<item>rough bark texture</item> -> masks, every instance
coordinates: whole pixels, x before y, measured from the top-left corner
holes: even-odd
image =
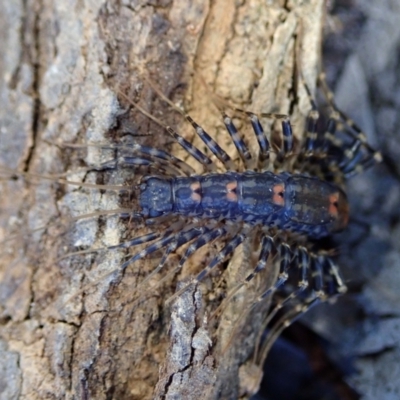
[[[70,179],[96,184],[122,184],[135,178],[117,171],[101,174],[95,171],[79,172],[81,165],[98,165],[114,156],[114,151],[90,146],[83,152],[62,147],[62,143],[103,144],[131,132],[152,135],[142,141],[159,148],[171,148],[179,155],[166,133],[134,109],[127,113],[128,103],[118,92],[124,92],[166,123],[176,126],[183,135],[198,144],[191,129],[156,97],[142,77],[149,76],[168,97],[183,104],[200,123],[234,154],[218,114],[202,81],[214,92],[238,106],[256,111],[291,112],[294,127],[302,127],[308,105],[302,88],[298,94],[294,76],[296,36],[301,22],[303,31],[301,58],[303,73],[310,87],[314,88],[322,33],[323,1],[203,1],[84,1],[20,0],[0,3],[1,142],[0,163],[12,169],[41,175],[78,171]],[[246,251],[238,251],[222,275],[209,278],[207,288],[188,291],[169,307],[163,305],[177,284],[199,268],[210,257],[205,250],[188,263],[182,273],[160,286],[134,289],[155,265],[150,260],[134,264],[122,275],[118,270],[125,252],[116,251],[59,260],[59,256],[79,247],[100,247],[112,245],[140,234],[135,225],[117,216],[71,223],[71,216],[120,207],[120,193],[60,184],[53,180],[5,176],[1,183],[1,221],[0,346],[1,358],[0,399],[91,398],[139,399],[162,398],[245,398],[256,391],[262,374],[248,359],[262,318],[259,314],[249,316],[228,351],[223,351],[232,333],[235,317],[255,294],[249,289],[228,308],[214,331],[206,322],[213,302],[243,277]],[[224,282],[218,293],[216,281]],[[293,101],[299,95],[299,105]]]

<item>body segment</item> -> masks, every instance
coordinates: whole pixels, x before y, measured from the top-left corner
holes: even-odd
[[[187,177],[147,177],[140,186],[140,203],[144,216],[156,217],[168,214],[176,214],[203,218],[241,220],[253,224],[272,226],[284,230],[290,230],[318,238],[342,229],[347,225],[348,215],[348,206],[345,194],[339,187],[317,178],[299,174],[293,175],[287,173],[275,174],[271,172],[259,172],[247,171],[243,173],[230,172],[219,174],[209,174]]]

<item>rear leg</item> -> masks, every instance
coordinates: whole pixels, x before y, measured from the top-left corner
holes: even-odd
[[[278,308],[282,308],[284,304],[288,304],[289,310],[282,315],[278,321],[273,325],[264,342],[257,361],[258,365],[262,365],[276,339],[279,337],[283,330],[304,314],[315,305],[321,302],[330,300],[341,294],[345,293],[347,289],[342,280],[338,272],[338,268],[330,258],[324,254],[310,257],[311,263],[311,279],[309,278],[311,293],[303,300],[301,298],[298,304],[291,306],[289,302],[299,297],[297,296],[308,286],[300,287],[280,303]],[[268,316],[269,321],[272,319]]]
[[[302,247],[292,258],[292,253],[288,244],[284,243],[280,243],[277,247],[278,258],[276,262],[279,262],[279,272],[275,282],[272,286],[265,290],[248,306],[244,309],[235,322],[235,325],[226,346],[224,351],[226,351],[234,340],[244,318],[261,303],[265,301],[268,296],[270,296],[286,283],[289,277],[293,275],[293,265],[296,265],[297,269],[301,271],[297,286],[303,290],[307,287],[307,282],[305,278],[307,274],[309,261],[306,249]],[[254,278],[256,269],[244,280],[248,282]],[[272,316],[265,321],[262,329],[260,332],[262,333],[272,317]],[[259,263],[263,264],[262,259],[266,256],[261,250]],[[267,257],[266,261],[273,262],[273,260]],[[267,254],[272,258],[271,253]],[[231,296],[228,297],[228,301],[231,297]],[[259,273],[260,269],[256,272]],[[279,310],[277,309],[275,313]]]

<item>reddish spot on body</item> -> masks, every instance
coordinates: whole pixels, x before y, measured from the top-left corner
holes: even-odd
[[[230,182],[226,185],[227,193],[227,199],[230,201],[236,202],[238,201],[237,192],[236,194],[237,186],[237,182],[235,181],[231,182]]]
[[[336,230],[342,230],[347,226],[349,218],[349,208],[347,200],[344,194],[339,192],[335,192],[329,196],[329,201],[328,214],[336,220],[335,225],[336,223]]]
[[[329,207],[328,211],[331,216],[335,218],[339,217],[338,216],[338,207],[339,193],[334,193],[329,196]]]
[[[277,184],[272,187],[273,193],[272,200],[274,204],[282,206],[285,204],[284,197],[285,186],[282,184]]]
[[[198,181],[191,183],[190,187],[192,191],[191,198],[192,200],[199,203],[200,202],[202,198],[201,193],[201,186],[199,181]]]

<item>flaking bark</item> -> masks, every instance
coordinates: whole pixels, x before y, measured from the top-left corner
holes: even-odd
[[[256,112],[293,112],[294,133],[300,138],[308,105],[303,88],[296,86],[295,52],[301,20],[301,62],[305,80],[314,88],[319,56],[323,17],[323,0],[287,2],[252,0],[242,2],[222,1],[77,2],[29,1],[3,1],[0,6],[1,46],[1,123],[0,164],[13,169],[41,175],[79,170],[83,157],[86,164],[97,165],[113,156],[113,152],[90,147],[84,154],[61,147],[63,143],[106,143],[125,133],[152,134],[143,141],[157,148],[168,148],[184,158],[186,154],[172,145],[166,133],[134,109],[126,112],[130,105],[118,92],[125,93],[201,147],[193,131],[157,97],[143,78],[147,76],[159,86],[162,92],[185,105],[193,117],[234,155],[235,151],[225,136],[220,115],[212,104],[210,91],[238,106]],[[216,332],[208,326],[209,302],[219,296],[214,284],[222,279],[225,293],[246,273],[242,266],[247,251],[237,252],[225,272],[208,281],[207,295],[199,288],[189,290],[168,308],[163,303],[173,293],[177,282],[199,270],[208,254],[203,252],[188,263],[183,272],[165,285],[154,288],[150,285],[132,298],[133,290],[155,265],[146,260],[131,266],[122,277],[118,270],[125,253],[118,251],[106,252],[101,259],[90,256],[60,260],[60,256],[75,246],[92,247],[110,246],[138,234],[135,225],[117,218],[93,219],[71,229],[65,227],[68,217],[121,206],[118,194],[61,184],[51,180],[24,178],[3,171],[5,178],[1,180],[1,225],[0,338],[1,364],[8,366],[0,382],[1,399],[88,398],[140,399],[161,398],[247,398],[257,389],[261,376],[261,370],[248,361],[262,316],[252,315],[227,352],[223,345],[229,341],[235,314],[254,297],[254,291],[248,290],[225,313]],[[90,183],[121,184],[135,177],[112,173],[105,176],[93,171],[86,174],[85,181]],[[257,148],[248,129],[244,132],[253,152]],[[101,280],[106,271],[117,271]],[[78,172],[71,180],[83,179]]]

